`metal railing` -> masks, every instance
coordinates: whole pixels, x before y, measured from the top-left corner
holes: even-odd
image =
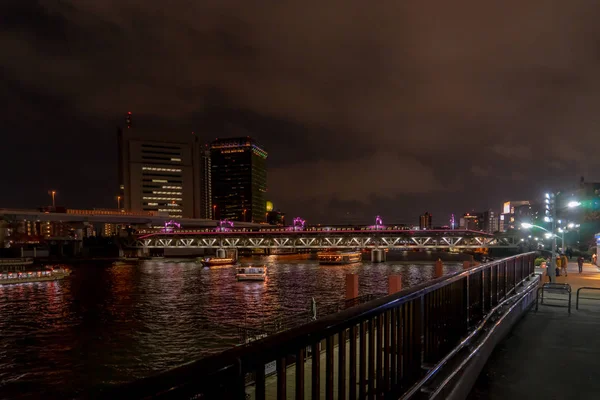
[[[576,295],[576,310],[580,309],[579,308],[579,302],[580,298],[582,299],[591,300],[600,300],[600,298],[597,297],[580,297],[580,292],[582,290],[596,290],[600,291],[600,288],[596,287],[581,287],[577,290]]]
[[[547,283],[538,288],[536,295],[536,305],[535,310],[538,311],[540,295],[541,292],[541,305],[547,305],[557,307],[567,307],[569,315],[571,312],[571,301],[572,295],[571,286],[568,284]],[[568,295],[567,302],[569,303],[565,306],[554,304],[544,304],[544,293],[557,294],[564,294]],[[557,300],[566,301],[561,298],[549,298],[552,300]]]
[[[435,377],[444,360],[458,348],[472,332],[480,326],[493,310],[517,293],[518,286],[534,275],[534,252],[492,262],[445,276],[391,295],[356,306],[296,328],[270,336],[246,346],[239,347],[193,362],[163,373],[89,396],[95,398],[171,398],[244,399],[249,391],[258,400],[266,399],[268,390],[274,389],[276,393],[269,393],[269,398],[286,399],[288,391],[293,392],[296,399],[320,398],[323,388],[326,399],[341,398],[374,398],[389,393],[397,398],[419,392],[422,387]],[[267,380],[265,366],[274,362],[276,374]]]

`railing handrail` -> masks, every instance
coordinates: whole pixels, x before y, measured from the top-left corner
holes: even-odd
[[[600,292],[600,288],[598,287],[579,287],[576,293],[576,310],[578,310],[580,295],[580,291],[583,290],[599,290]],[[590,300],[600,300],[600,299],[590,298],[585,298],[583,299]]]
[[[341,330],[357,324],[379,314],[383,311],[403,304],[471,275],[501,264],[535,254],[537,252],[528,252],[494,261],[447,275],[406,289],[401,291],[342,311],[289,330],[277,333],[260,340],[253,342],[251,346],[236,347],[225,351],[199,360],[193,361],[162,373],[158,374],[162,382],[161,387],[169,387],[173,390],[184,387],[197,376],[211,375],[216,372],[239,366],[239,360],[244,360],[245,365],[256,366],[265,361],[276,359],[278,355],[286,352],[293,353],[297,348],[299,342],[317,342]],[[150,376],[124,385],[117,388],[122,396],[126,392],[132,392],[137,399],[144,393],[156,393],[152,388],[156,383],[156,376]],[[107,392],[107,398],[112,396]]]

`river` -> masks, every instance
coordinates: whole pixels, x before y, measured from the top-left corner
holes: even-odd
[[[147,261],[134,265],[79,265],[73,267],[73,275],[62,281],[32,283],[0,286],[0,398],[54,398],[71,397],[83,390],[127,381],[146,376],[233,346],[238,343],[238,332],[229,324],[256,323],[279,316],[307,313],[309,301],[314,296],[318,309],[344,300],[345,275],[353,272],[359,274],[359,294],[386,293],[388,275],[400,274],[405,288],[433,278],[433,265],[390,262],[379,264],[367,263],[343,266],[319,266],[315,260],[277,260],[274,256],[253,260],[243,258],[242,262],[267,263],[269,276],[265,282],[235,282],[233,267],[203,268],[192,262]],[[459,269],[459,265],[447,264],[444,273]]]

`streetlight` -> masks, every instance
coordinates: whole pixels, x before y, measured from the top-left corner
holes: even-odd
[[[569,202],[567,206],[569,207],[567,208],[573,208],[577,207],[581,205],[581,203],[577,201],[573,201]]]
[[[120,204],[121,196],[116,196],[117,202],[117,209],[120,210]]]
[[[246,222],[246,216],[245,218],[246,212],[248,210],[244,209],[243,209],[243,221]]]
[[[217,204],[213,205],[213,219],[217,220],[215,219],[217,219],[216,215],[216,211],[217,205],[215,205]]]
[[[55,208],[55,198],[56,192],[55,190],[51,190],[47,193],[50,195],[51,195],[52,201],[52,207]]]

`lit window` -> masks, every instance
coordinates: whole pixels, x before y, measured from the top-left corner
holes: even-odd
[[[152,171],[169,172],[179,172],[183,171],[181,169],[167,168],[146,167],[145,167],[142,167],[142,170]]]
[[[173,192],[157,191],[153,191],[153,194],[165,194],[176,195],[180,195],[183,193],[179,192]]]
[[[156,179],[152,179],[152,182],[157,183],[168,183],[168,180]]]
[[[181,159],[179,158],[171,158],[171,161],[181,162]]]

